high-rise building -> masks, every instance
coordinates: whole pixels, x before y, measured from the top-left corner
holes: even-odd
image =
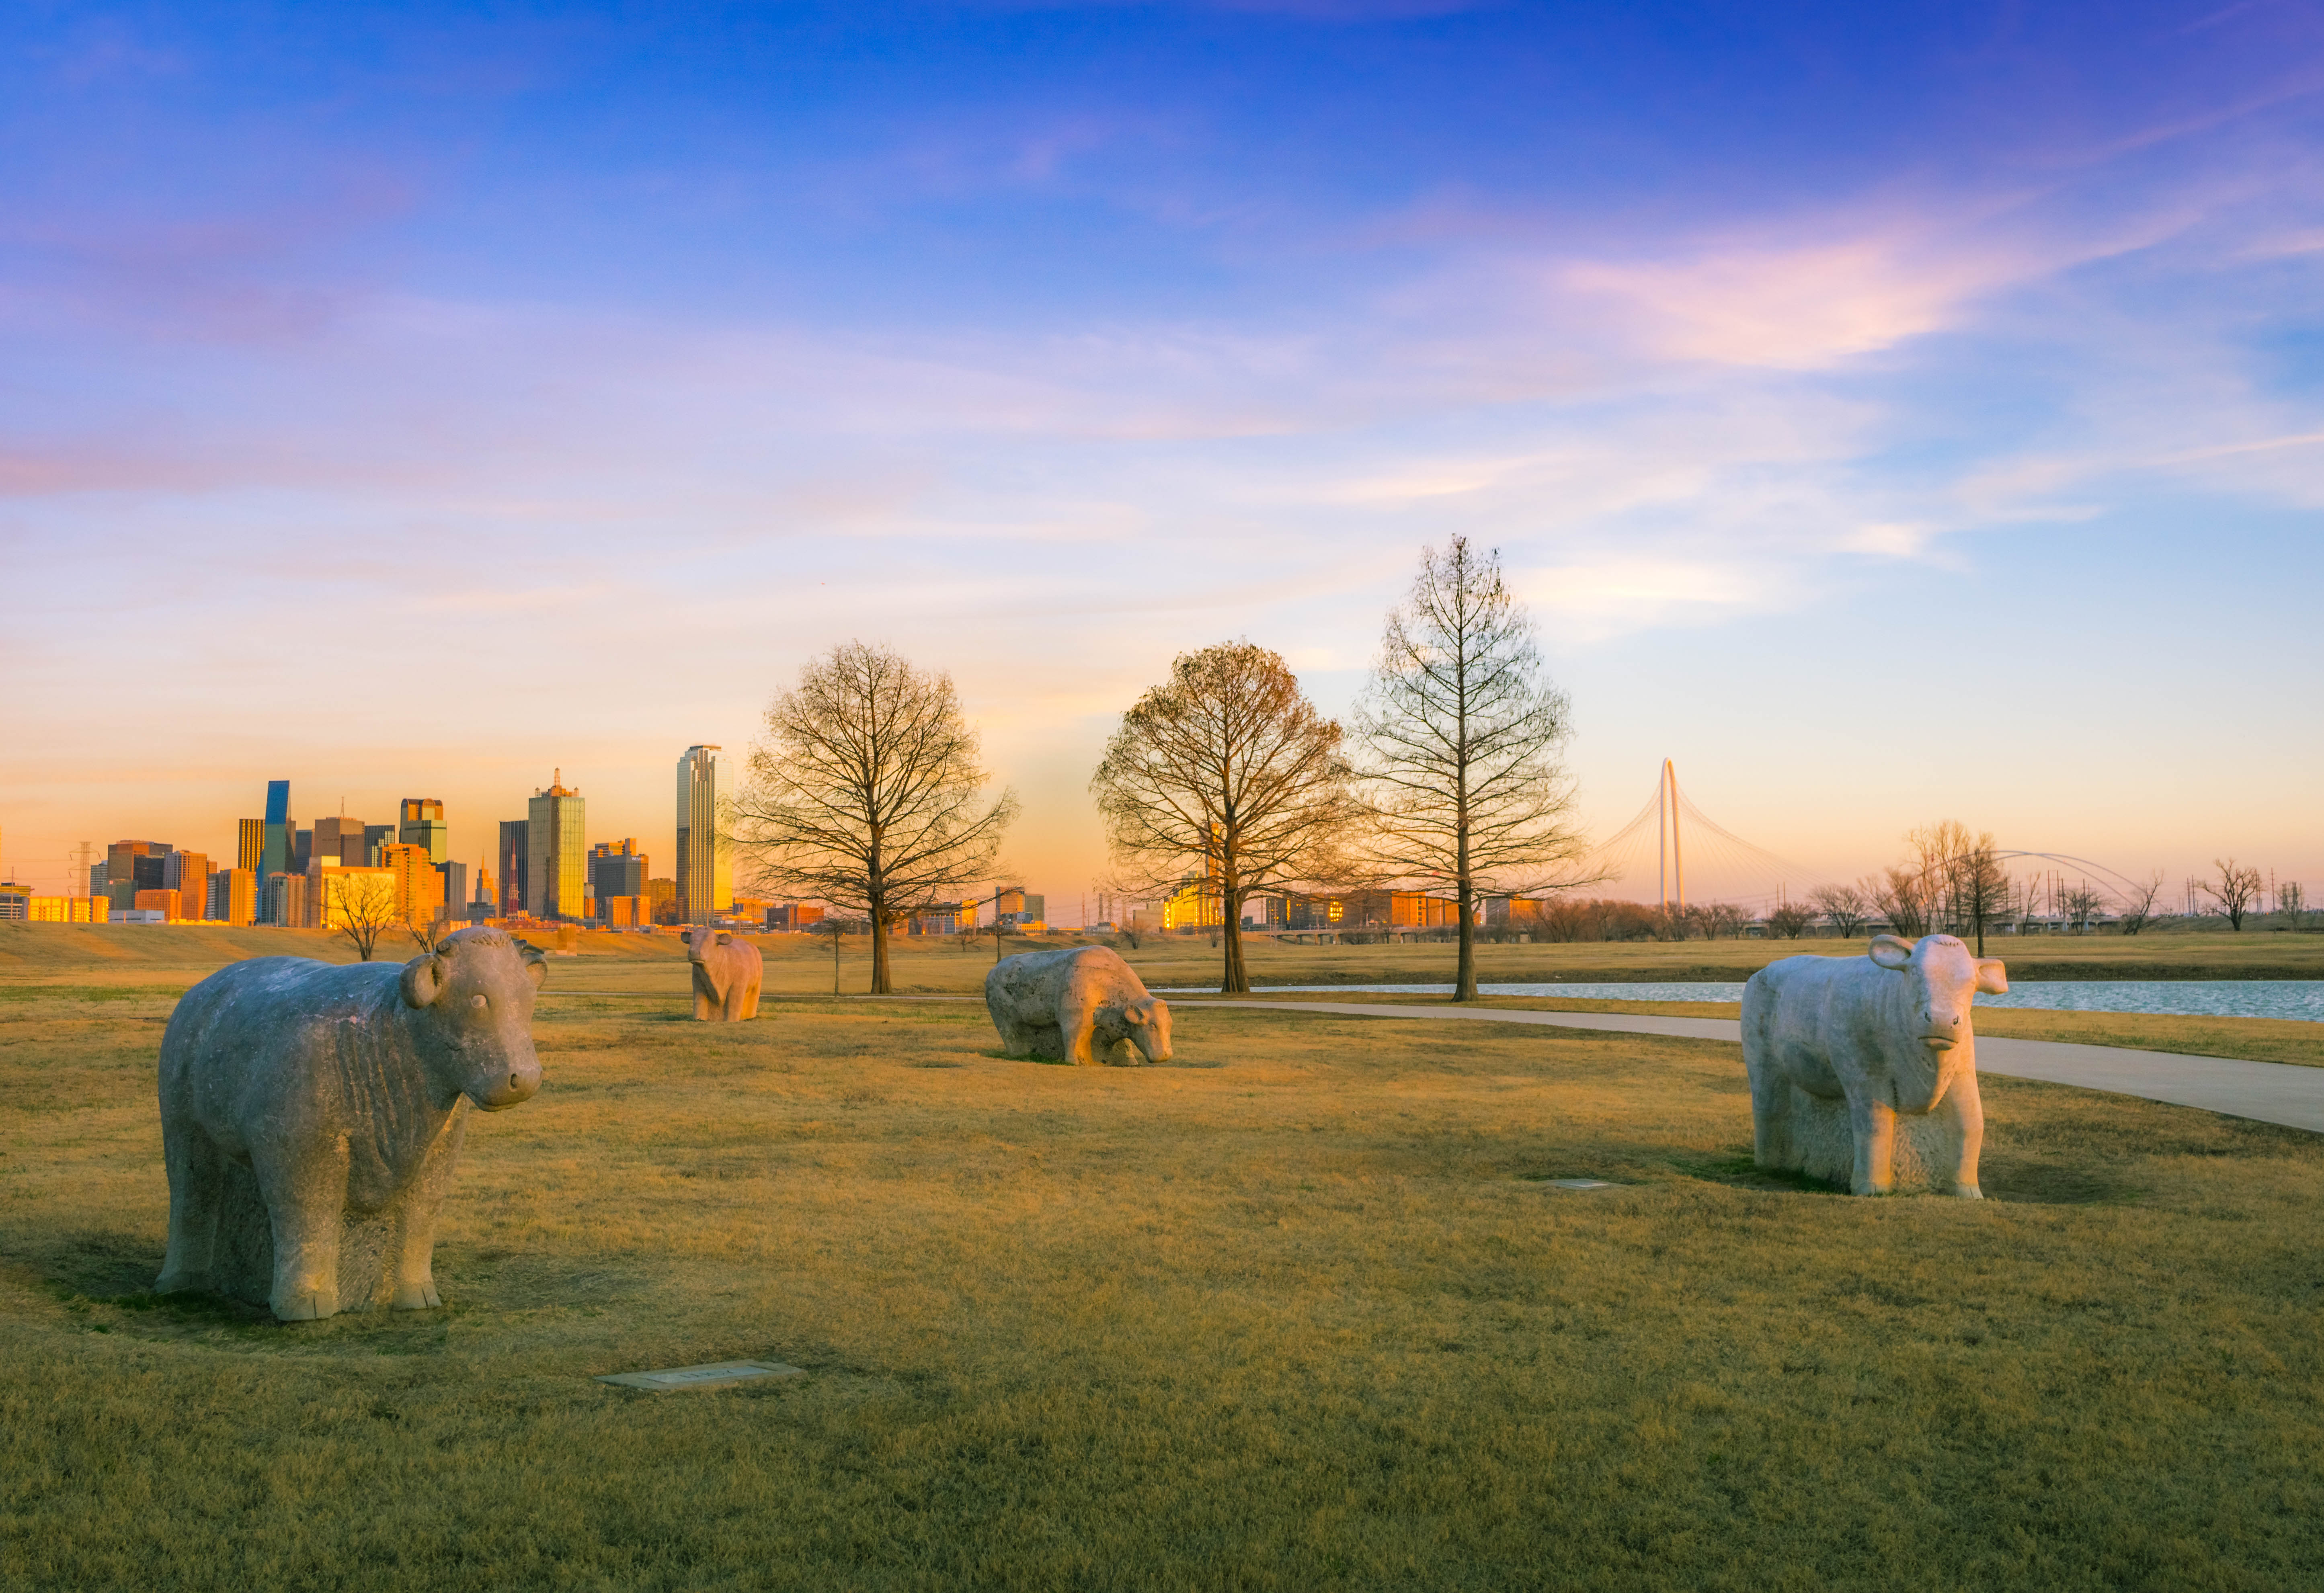
[[[264,844],[264,821],[261,819],[243,819],[238,821],[237,843],[235,869],[249,872],[255,878],[263,865]]]
[[[390,824],[365,824],[364,828],[363,848],[365,866],[374,867],[384,866],[383,848],[396,843],[396,826]]]
[[[656,924],[681,922],[677,910],[676,880],[668,877],[648,879],[646,893],[650,922]]]
[[[318,819],[311,829],[309,856],[309,872],[318,866],[364,866],[367,862],[364,842],[366,827],[362,820],[343,815]]]
[[[607,912],[604,904],[612,899],[645,897],[649,859],[639,851],[636,838],[627,838],[618,843],[602,843],[591,849],[589,855],[590,883],[601,914]]]
[[[688,748],[677,765],[677,897],[679,919],[685,923],[702,924],[731,907],[733,899],[731,848],[721,832],[719,746],[698,744]]]
[[[309,891],[308,877],[304,874],[279,871],[267,875],[262,921],[284,927],[307,927],[309,923]]]
[[[467,881],[468,867],[465,862],[447,859],[435,866],[440,883],[439,899],[454,916],[464,916],[467,899]]]
[[[496,900],[503,916],[529,909],[527,885],[530,852],[529,821],[502,821],[499,825],[499,852],[500,893]]]
[[[394,881],[394,914],[399,919],[434,922],[445,904],[443,878],[430,861],[424,845],[388,842],[380,844],[378,867],[387,871]]]
[[[499,902],[494,875],[490,866],[480,861],[473,900],[475,905],[498,909]]]
[[[440,866],[449,860],[447,827],[443,817],[443,804],[438,799],[406,797],[401,803],[397,840],[400,843],[421,845],[427,849],[432,863]]]
[[[256,881],[252,870],[237,868],[218,870],[212,877],[208,916],[235,925],[245,925],[254,922],[256,916]]]
[[[538,919],[579,918],[585,911],[586,852],[584,801],[578,790],[563,787],[560,769],[554,773],[552,786],[530,798],[527,825],[528,855],[526,910]]]
[[[295,824],[290,814],[290,783],[286,778],[268,782],[262,852],[259,862],[259,878],[270,879],[275,874],[292,870]]]
[[[115,911],[134,910],[137,891],[166,889],[168,857],[174,849],[166,843],[125,839],[108,845],[103,888]]]
[[[996,894],[995,907],[997,921],[1003,925],[1023,927],[1045,925],[1045,896],[1028,893],[1019,887],[1004,889]]]
[[[165,886],[179,892],[181,898],[177,916],[186,920],[199,921],[208,916],[210,868],[207,854],[178,851],[166,859],[164,875]]]

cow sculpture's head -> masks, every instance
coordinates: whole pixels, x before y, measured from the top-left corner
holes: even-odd
[[[540,1088],[541,1070],[530,1031],[535,994],[546,976],[545,955],[496,929],[480,926],[457,932],[441,942],[435,952],[405,963],[400,980],[401,999],[425,1019],[419,1027],[422,1053],[431,1073],[448,1094],[464,1094],[484,1110],[500,1110],[521,1103]]]
[[[1150,1064],[1168,1063],[1172,1058],[1171,1017],[1166,1003],[1149,994],[1125,1004],[1120,1019],[1126,1036]]]
[[[731,933],[697,926],[683,932],[681,937],[688,946],[688,958],[690,962],[697,964],[706,962],[709,953],[714,946],[731,945],[733,939]]]
[[[1918,1039],[1932,1053],[1949,1053],[1970,1034],[1970,1012],[1975,992],[2006,993],[2005,964],[1998,959],[1978,959],[1961,939],[1937,933],[1909,941],[1888,934],[1875,937],[1868,955],[1879,966],[1898,972],[1910,981],[1907,1008],[1919,1027]]]

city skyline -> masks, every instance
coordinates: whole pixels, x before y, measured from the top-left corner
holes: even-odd
[[[763,704],[824,649],[857,636],[954,675],[992,771],[1023,798],[1010,872],[1064,908],[1107,870],[1086,783],[1111,721],[1183,651],[1240,635],[1284,653],[1326,713],[1344,714],[1422,547],[1457,531],[1503,550],[1573,708],[1580,817],[1600,837],[1627,824],[1672,757],[1704,812],[1812,874],[1848,879],[1895,858],[1906,827],[1952,816],[2011,845],[2186,879],[2223,856],[2314,880],[2324,855],[2305,797],[2324,774],[2313,737],[2319,437],[2318,23],[2299,7],[1892,7],[1873,17],[1354,5],[1309,7],[706,12],[681,28],[612,16],[570,30],[417,8],[403,20],[40,15],[0,68],[0,196],[17,222],[0,245],[0,549],[22,598],[0,642],[0,865],[47,886],[77,844],[154,833],[232,857],[254,770],[379,815],[416,789],[445,801],[452,855],[473,863],[552,765],[588,790],[593,828],[670,858],[669,749],[752,744]],[[395,638],[347,671],[305,658],[345,615]],[[182,621],[266,612],[306,628]]]

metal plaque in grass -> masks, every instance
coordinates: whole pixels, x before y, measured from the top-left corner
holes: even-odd
[[[602,1376],[595,1380],[610,1385],[654,1392],[691,1391],[726,1387],[766,1377],[779,1377],[802,1375],[801,1369],[783,1363],[758,1361],[735,1361],[664,1369]]]
[[[1544,1181],[1551,1187],[1572,1191],[1588,1191],[1615,1187],[1612,1183],[1607,1181],[1585,1178],[1561,1178]]]

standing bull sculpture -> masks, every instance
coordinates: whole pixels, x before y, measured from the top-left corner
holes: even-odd
[[[159,1094],[171,1202],[168,1250],[157,1291],[206,1290],[268,1303],[279,1319],[300,1321],[378,1308],[420,1309],[441,1303],[431,1273],[435,1224],[456,1164],[470,1106],[500,1111],[530,1099],[542,1078],[529,1028],[546,960],[497,929],[473,926],[405,964],[338,964],[279,956],[239,962],[197,983],[178,1004],[161,1042]]]
[[[683,933],[691,965],[696,1021],[743,1021],[756,1017],[764,966],[760,950],[747,940],[738,940],[730,933],[697,925]]]
[[[1757,1165],[1847,1183],[1858,1196],[1917,1187],[1979,1199],[1978,1165],[1983,1128],[1970,1018],[1974,994],[2006,992],[2006,969],[1999,960],[1976,958],[1956,936],[1932,934],[1914,941],[1885,935],[1874,938],[1866,959],[1794,956],[1771,963],[1748,980],[1742,1002],[1742,1036],[1753,1102]]]
[[[985,979],[987,1008],[1010,1057],[1068,1061],[1085,1067],[1104,1061],[1166,1063],[1172,1057],[1170,1017],[1167,1004],[1148,993],[1136,972],[1113,950],[1091,945],[1019,954],[999,962]]]

